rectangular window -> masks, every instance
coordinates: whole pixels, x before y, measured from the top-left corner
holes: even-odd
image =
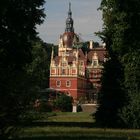
[[[71,81],[66,81],[66,87],[70,87],[71,85]]]
[[[56,81],[56,86],[59,87],[61,86],[61,81]]]
[[[56,74],[56,73],[55,69],[52,69],[51,72],[52,75]]]
[[[66,62],[62,62],[62,66],[64,67],[68,65],[67,64]]]
[[[72,69],[72,75],[75,75],[76,73],[76,69]]]
[[[93,65],[96,66],[97,66],[97,61],[93,61]]]
[[[93,76],[93,77],[97,78],[97,74],[95,72]]]
[[[81,60],[80,65],[83,66],[84,64],[83,60],[82,62]]]
[[[66,75],[66,69],[62,69],[62,75]]]

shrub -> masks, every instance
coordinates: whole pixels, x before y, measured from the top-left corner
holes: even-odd
[[[59,97],[58,96],[54,102],[54,104],[55,108],[61,110],[63,112],[71,112],[72,110],[72,97],[68,96],[64,94],[61,94]]]

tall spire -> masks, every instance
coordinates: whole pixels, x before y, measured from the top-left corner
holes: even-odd
[[[71,3],[69,1],[69,7],[68,16],[70,19],[72,15],[71,8]]]
[[[69,11],[71,11],[71,3],[69,1]]]
[[[69,1],[69,5],[68,18],[66,20],[66,27],[65,32],[74,32],[73,23],[72,14],[71,7],[71,3]]]

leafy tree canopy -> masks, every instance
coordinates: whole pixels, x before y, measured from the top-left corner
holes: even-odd
[[[101,5],[99,9],[103,11],[103,20],[104,22],[103,31],[98,33],[98,34],[106,44],[109,55],[109,61],[107,63],[112,62],[108,65],[106,64],[104,70],[102,85],[100,103],[101,104],[98,112],[97,113],[97,119],[99,122],[103,122],[98,115],[109,111],[107,104],[111,106],[116,103],[117,98],[117,104],[116,108],[115,113],[116,118],[111,122],[116,122],[114,125],[118,127],[117,122],[120,122],[127,127],[135,128],[139,128],[140,125],[135,126],[136,122],[139,124],[137,116],[131,114],[139,114],[138,110],[136,109],[139,104],[138,100],[140,95],[139,84],[140,84],[139,75],[139,55],[140,51],[139,47],[140,43],[139,37],[140,31],[140,1],[136,0],[123,0],[125,1],[117,0],[102,0]],[[111,115],[114,111],[112,112],[111,110],[107,118],[106,125],[111,126],[112,128],[112,124],[108,124],[109,120],[112,120],[112,115]],[[113,74],[119,74],[113,79],[112,75],[109,74],[108,68],[113,69]],[[117,93],[112,91],[112,84],[115,84],[116,84],[117,88]],[[113,80],[109,83],[113,83],[109,86],[107,86],[109,84],[107,79]],[[128,118],[135,120],[129,123]],[[109,98],[112,98],[111,102],[108,101]],[[128,113],[131,116],[126,117]],[[108,91],[105,90],[108,87]],[[135,102],[136,104],[132,104]],[[117,105],[120,104],[121,106]]]
[[[1,92],[0,99],[0,117],[1,129],[0,133],[4,135],[5,131],[6,125],[8,125],[12,122],[16,121],[18,115],[21,112],[31,96],[29,96],[32,90],[30,87],[31,83],[29,83],[29,78],[27,72],[27,65],[31,63],[32,61],[32,41],[37,37],[36,26],[37,24],[41,24],[42,23],[45,16],[43,7],[44,1],[45,0],[18,0],[20,1],[12,0],[1,0],[0,3],[0,94]]]

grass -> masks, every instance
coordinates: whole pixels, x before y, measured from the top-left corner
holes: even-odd
[[[57,116],[54,116],[48,117],[48,121],[53,122],[94,122],[93,117],[88,113],[78,112],[80,113],[72,113],[70,112],[66,113],[60,112],[55,115]]]
[[[52,127],[48,126],[46,127],[26,127],[21,129],[20,131],[21,131],[20,135],[20,139],[30,139],[32,140],[36,138],[45,138],[43,139],[49,138],[52,140],[55,138],[60,139],[67,139],[65,138],[72,139],[86,139],[84,140],[90,139],[94,139],[98,140],[102,139],[102,140],[106,139],[111,140],[140,140],[140,130],[133,130],[115,129],[109,129],[93,128],[89,128],[71,127]]]
[[[47,121],[45,119],[42,124],[44,125],[38,125],[29,126],[19,127],[19,130],[16,132],[14,140],[140,140],[140,130],[136,130],[118,129],[111,129],[95,128],[94,125],[95,119],[94,121],[89,113],[55,113],[57,114],[46,115],[50,116]],[[91,126],[90,127],[86,124],[91,124]],[[43,117],[46,119],[46,116]]]

